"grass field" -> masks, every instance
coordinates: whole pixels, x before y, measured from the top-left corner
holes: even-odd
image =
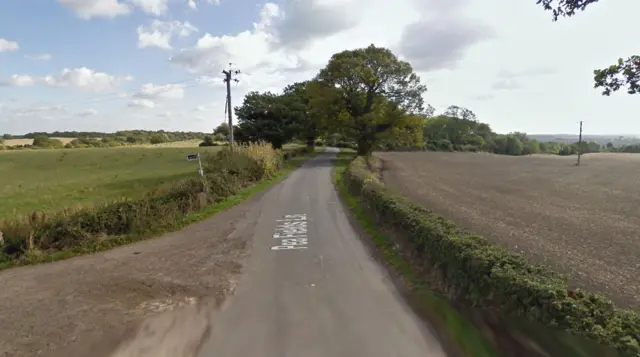
[[[540,156],[515,157],[484,154],[418,152],[414,153],[378,153],[384,162],[383,181],[393,190],[473,231],[526,256],[531,260],[548,264],[570,276],[572,285],[602,293],[623,307],[640,308],[640,214],[640,155],[628,154],[590,154],[583,157],[581,167],[574,166],[576,157]]]
[[[197,163],[186,161],[186,154],[198,152],[203,153],[217,150],[221,147],[197,148],[172,147],[166,148],[134,148],[80,149],[6,151],[0,153],[0,219],[30,212],[34,210],[55,211],[66,207],[83,206],[125,197],[138,197],[164,183],[173,181],[191,175],[197,175]]]

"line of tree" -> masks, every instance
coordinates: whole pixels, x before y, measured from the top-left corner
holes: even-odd
[[[576,155],[581,147],[582,153],[600,152],[604,149],[597,143],[590,141],[583,141],[579,146],[578,143],[569,144],[551,141],[544,143],[529,137],[523,132],[514,132],[507,134],[498,134],[493,131],[489,124],[479,122],[471,110],[457,106],[450,106],[443,114],[425,119],[423,135],[425,140],[426,149],[431,150],[454,151],[483,151],[506,155],[527,155],[541,153],[564,155]],[[609,151],[612,151],[612,147],[608,147]]]
[[[365,48],[343,51],[333,55],[326,66],[312,79],[288,85],[282,93],[262,92],[252,92],[246,95],[241,106],[234,108],[239,124],[233,129],[236,141],[269,141],[275,149],[292,140],[302,141],[310,146],[315,144],[319,138],[330,138],[340,145],[353,147],[362,155],[371,153],[375,149],[388,144],[413,146],[422,145],[422,125],[426,113],[422,96],[426,89],[409,64],[399,59],[388,49],[371,45]]]
[[[374,150],[426,150],[461,151],[483,151],[507,155],[526,155],[540,153],[567,155],[578,154],[579,148],[577,143],[540,142],[520,132],[505,134],[496,134],[488,124],[479,122],[472,110],[458,106],[451,106],[437,116],[433,107],[424,104],[422,95],[427,90],[409,64],[401,60],[388,49],[370,45],[369,47],[343,51],[332,56],[327,65],[312,79],[287,85],[281,93],[265,92],[251,92],[246,95],[241,105],[234,108],[239,124],[233,128],[236,140],[242,142],[268,141],[275,149],[292,140],[305,143],[309,146],[320,143],[343,147],[352,147],[361,155],[369,154]],[[201,145],[210,145],[228,135],[228,126],[224,123]],[[584,141],[581,145],[582,153],[596,152],[605,150],[614,151],[611,147],[603,148],[596,142]]]
[[[192,140],[202,140],[206,134],[199,132],[168,131],[162,130],[155,131],[145,130],[128,130],[126,131],[118,131],[114,133],[66,131],[57,131],[49,133],[45,132],[36,132],[19,135],[3,134],[2,141],[13,139],[33,139],[32,144],[12,146],[7,146],[3,145],[2,149],[22,149],[45,148],[49,149],[68,148],[111,147],[146,144],[156,144]],[[55,138],[74,138],[74,140],[66,144]]]

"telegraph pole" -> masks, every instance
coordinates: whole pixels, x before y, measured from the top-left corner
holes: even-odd
[[[583,123],[581,120],[580,122],[579,136],[578,147],[578,157],[576,165],[580,165],[580,160],[582,152],[582,144],[581,146],[582,140],[582,133]]]
[[[228,112],[229,139],[230,148],[233,148],[234,140],[234,134],[232,116],[231,93],[231,81],[239,82],[238,78],[233,78],[234,74],[235,75],[241,74],[239,70],[232,71],[231,67],[232,63],[229,63],[229,70],[224,70],[221,72],[225,75],[224,82],[226,83],[227,93],[226,105]]]

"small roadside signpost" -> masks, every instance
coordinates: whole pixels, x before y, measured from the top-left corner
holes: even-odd
[[[197,154],[191,154],[187,155],[187,160],[189,161],[193,161],[197,160],[198,162],[198,172],[201,177],[205,176],[204,175],[203,169],[201,163],[201,161],[199,153],[195,153]]]

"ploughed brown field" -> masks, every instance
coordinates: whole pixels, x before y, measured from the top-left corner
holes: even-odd
[[[383,178],[386,185],[394,191],[474,232],[485,236],[491,241],[523,254],[532,261],[549,265],[569,276],[571,285],[603,294],[621,306],[638,310],[640,306],[640,154],[590,154],[583,156],[581,166],[575,166],[576,158],[547,155],[516,157],[477,153],[452,153],[426,152],[392,153],[376,153],[384,161]]]

